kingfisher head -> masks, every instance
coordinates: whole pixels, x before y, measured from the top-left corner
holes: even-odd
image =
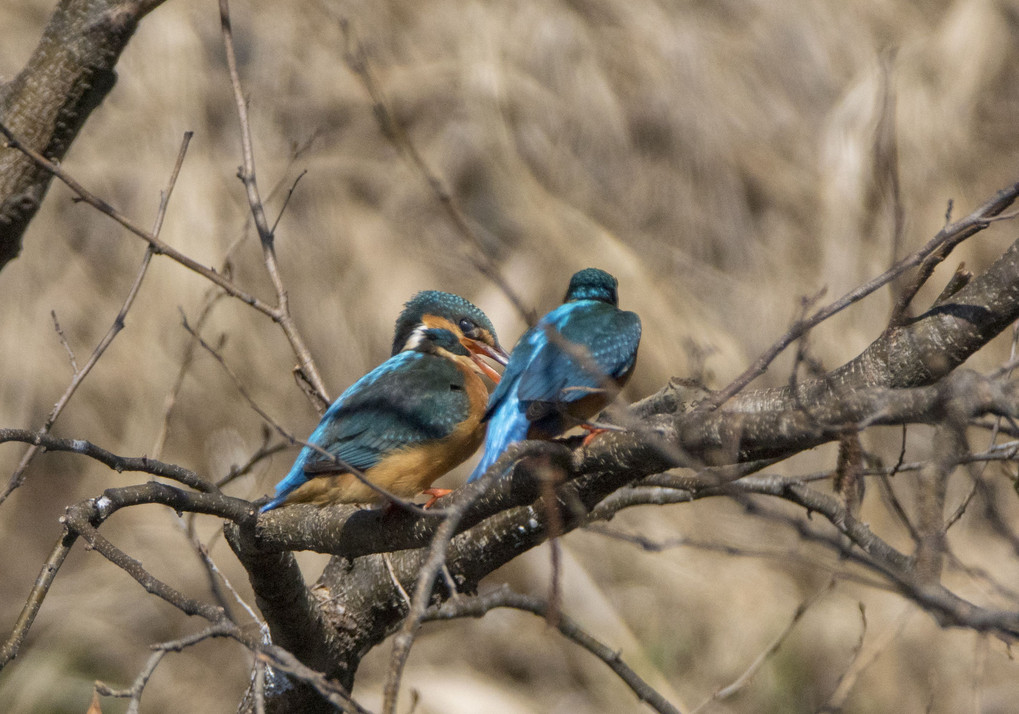
[[[469,357],[471,353],[463,346],[458,336],[448,329],[440,328],[429,328],[424,325],[420,325],[411,332],[401,351],[413,351],[436,354],[442,351],[461,357]]]
[[[597,268],[589,268],[576,272],[572,277],[563,302],[568,302],[580,300],[596,300],[617,306],[618,302],[617,291],[617,279],[610,274]]]
[[[435,355],[456,361],[471,367],[475,372],[488,376],[498,383],[499,376],[481,357],[464,346],[462,338],[457,334],[445,328],[432,328],[421,324],[412,330],[403,347],[402,351],[410,350]]]
[[[462,345],[473,354],[485,355],[504,365],[508,362],[508,355],[499,343],[494,326],[485,314],[469,301],[457,295],[439,291],[422,291],[412,297],[396,321],[392,353],[395,354],[405,349],[412,334],[419,326],[448,330],[458,337]]]

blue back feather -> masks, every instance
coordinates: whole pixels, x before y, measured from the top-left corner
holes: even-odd
[[[333,402],[308,440],[360,471],[367,471],[392,451],[449,436],[460,422],[467,418],[470,406],[463,384],[463,375],[452,360],[436,354],[410,349],[395,355],[358,380]],[[344,473],[343,469],[317,451],[306,446],[301,451],[287,475],[276,486],[274,499],[261,508],[263,512],[280,506],[293,491],[318,474]],[[429,338],[421,350],[437,345],[457,354],[468,354],[453,334],[445,330],[428,330]],[[449,385],[459,385],[462,389],[451,389]]]
[[[515,347],[501,381],[491,396],[485,417],[489,421],[484,456],[467,481],[476,480],[492,465],[509,445],[526,438],[531,423],[528,419],[528,408],[536,403],[560,406],[580,399],[601,388],[605,378],[620,379],[633,369],[641,333],[640,319],[635,313],[622,311],[615,307],[615,279],[603,271],[589,269],[575,274],[566,297],[568,301],[551,311],[523,335]],[[578,360],[549,337],[548,330],[555,330],[561,338],[586,350],[586,359]]]

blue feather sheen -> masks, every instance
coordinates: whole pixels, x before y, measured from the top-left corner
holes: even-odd
[[[564,404],[579,400],[601,387],[605,378],[619,379],[628,374],[634,366],[641,333],[640,319],[636,314],[619,310],[612,304],[596,299],[575,299],[552,310],[522,337],[514,349],[501,381],[491,396],[485,417],[489,422],[484,455],[467,481],[475,481],[492,465],[509,445],[526,438],[531,422],[527,417],[528,407],[533,403]],[[554,329],[566,340],[587,350],[587,360],[577,360],[546,334],[548,329]]]
[[[397,354],[358,380],[331,405],[308,440],[342,460],[347,465],[363,472],[373,467],[386,455],[396,450],[448,436],[469,413],[469,401],[464,391],[435,387],[462,383],[462,375],[452,361],[442,356],[407,349]],[[287,475],[276,486],[274,498],[260,510],[266,511],[283,504],[291,493],[317,474],[340,473],[348,470],[306,445],[301,451]],[[457,344],[443,347],[460,350]]]

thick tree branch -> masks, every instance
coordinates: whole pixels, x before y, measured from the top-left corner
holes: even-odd
[[[877,290],[911,268],[937,256],[937,260],[943,260],[956,245],[986,228],[994,217],[999,215],[1019,197],[1019,181],[1003,189],[966,217],[945,227],[921,249],[900,261],[887,271],[798,322],[756,360],[754,364],[728,386],[705,402],[705,406],[716,407],[725,403],[741,391],[754,379],[764,373],[773,360],[790,345],[818,324]],[[1013,309],[1019,309],[1013,300]],[[907,386],[905,383],[893,386]],[[1003,326],[995,330],[995,335]],[[1010,323],[1014,317],[1004,323]]]

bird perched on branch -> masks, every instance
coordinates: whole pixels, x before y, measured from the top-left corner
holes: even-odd
[[[589,268],[573,274],[562,305],[551,311],[523,335],[514,348],[500,382],[491,396],[483,420],[489,422],[483,458],[468,480],[472,481],[484,474],[510,444],[527,439],[550,439],[577,425],[581,425],[604,408],[616,391],[623,386],[633,371],[641,334],[641,321],[635,313],[618,309],[617,280],[604,270]]]
[[[264,512],[286,503],[311,503],[322,505],[341,503],[378,503],[386,500],[385,492],[404,499],[425,491],[435,499],[447,492],[429,487],[433,481],[472,455],[483,439],[485,428],[481,422],[489,392],[479,374],[484,374],[498,381],[498,375],[479,355],[487,355],[505,365],[507,356],[498,342],[493,325],[479,308],[456,295],[428,290],[413,297],[397,320],[392,357],[349,387],[328,409],[307,442],[319,448],[304,447],[287,475],[277,484],[274,498],[260,509]],[[383,491],[372,488],[363,481],[369,481]]]

